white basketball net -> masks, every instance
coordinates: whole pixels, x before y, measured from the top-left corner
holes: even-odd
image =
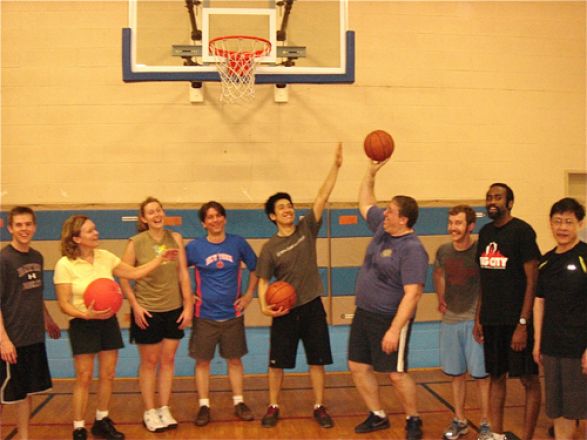
[[[209,46],[210,53],[215,56],[217,69],[220,76],[222,87],[221,102],[228,103],[244,103],[252,101],[255,95],[255,71],[260,58],[268,54],[271,49],[271,43],[263,38],[244,36],[220,37],[210,41]]]

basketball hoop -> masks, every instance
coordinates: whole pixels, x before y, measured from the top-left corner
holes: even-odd
[[[209,52],[216,57],[216,64],[222,84],[222,93],[220,100],[227,103],[244,103],[249,102],[255,97],[255,71],[260,58],[268,54],[271,49],[271,42],[261,37],[236,35],[238,36],[224,36],[213,39],[209,43]]]

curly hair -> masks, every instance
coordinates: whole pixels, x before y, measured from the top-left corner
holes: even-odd
[[[61,254],[71,259],[74,259],[80,256],[80,250],[78,244],[73,240],[74,236],[79,238],[83,224],[90,218],[83,215],[72,215],[63,224],[61,234]]]

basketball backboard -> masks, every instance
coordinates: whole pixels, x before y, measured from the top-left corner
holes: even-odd
[[[123,30],[123,79],[128,82],[143,81],[220,81],[213,58],[208,49],[209,41],[219,36],[232,35],[249,35],[268,39],[272,44],[271,52],[262,58],[257,70],[256,83],[264,84],[315,83],[352,83],[354,79],[354,34],[347,26],[347,0],[129,0],[129,27]]]

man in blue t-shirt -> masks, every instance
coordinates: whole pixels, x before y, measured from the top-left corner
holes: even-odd
[[[243,365],[241,359],[248,351],[246,343],[243,312],[250,303],[257,284],[257,277],[255,273],[257,260],[254,252],[244,238],[225,232],[226,218],[225,208],[219,202],[211,201],[200,207],[199,216],[207,235],[191,241],[186,247],[187,264],[194,267],[197,301],[195,307],[195,316],[189,349],[191,357],[196,359],[195,373],[200,408],[195,422],[197,426],[205,426],[210,422],[209,377],[210,363],[214,356],[216,345],[220,346],[220,355],[227,360],[228,374],[232,389],[235,415],[246,422],[254,419],[253,413],[243,401]],[[245,294],[241,296],[242,268],[243,261],[249,271],[249,283]]]
[[[359,195],[359,206],[361,214],[374,234],[366,252],[363,264],[358,275],[355,289],[356,307],[349,339],[349,366],[356,386],[370,412],[368,418],[354,428],[356,433],[364,433],[389,428],[389,420],[381,404],[375,372],[384,372],[388,374],[398,393],[406,415],[406,439],[422,439],[422,422],[419,417],[416,402],[416,388],[414,380],[407,374],[407,357],[409,336],[417,305],[423,291],[428,265],[428,256],[413,228],[418,218],[418,204],[413,198],[406,196],[395,196],[384,210],[376,206],[376,199],[374,193],[375,175],[386,162],[371,162],[361,184]]]

